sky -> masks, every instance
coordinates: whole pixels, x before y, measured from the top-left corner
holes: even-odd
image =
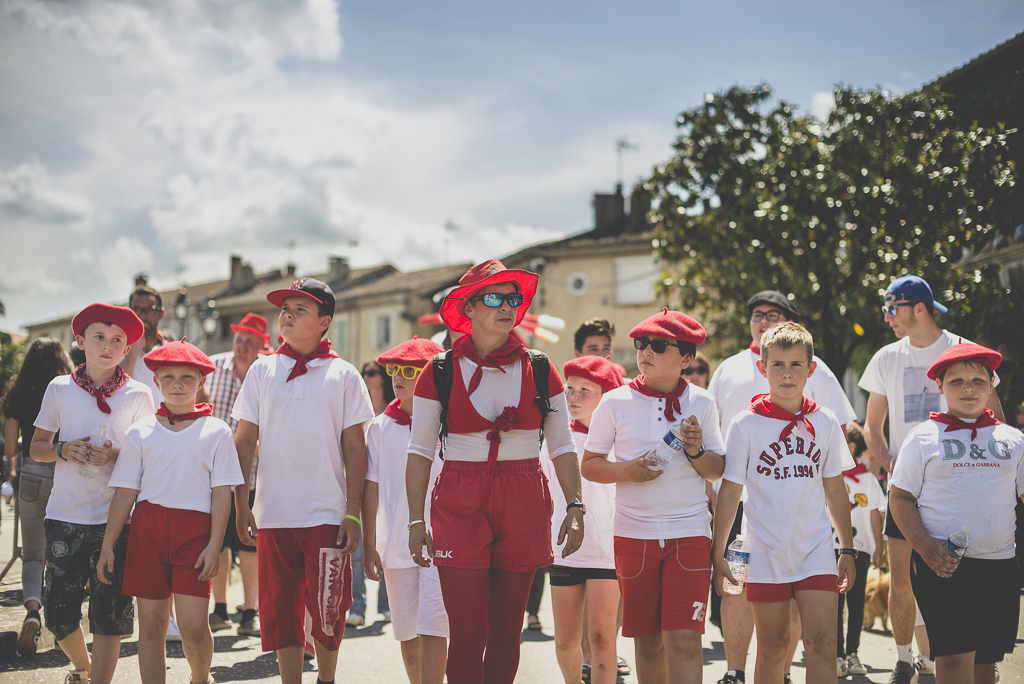
[[[776,96],[819,116],[827,113],[835,84],[902,92],[915,89],[1024,30],[1024,4],[1016,0],[861,2],[533,1],[502,3],[458,1],[230,0],[62,1],[4,0],[0,5],[0,299],[6,307],[3,330],[74,312],[91,301],[124,301],[138,272],[160,289],[228,277],[229,255],[239,254],[260,272],[296,263],[300,274],[325,273],[330,255],[347,256],[356,267],[388,263],[407,270],[499,257],[526,245],[592,228],[592,193],[612,191],[616,182],[616,139],[627,138],[635,147],[622,155],[626,189],[670,156],[678,112],[697,106],[707,92],[767,82]]]

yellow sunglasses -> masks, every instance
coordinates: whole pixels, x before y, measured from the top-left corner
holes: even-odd
[[[422,368],[407,366],[400,366],[396,364],[387,364],[386,369],[388,376],[394,377],[400,373],[403,378],[409,380],[415,379],[422,370]]]

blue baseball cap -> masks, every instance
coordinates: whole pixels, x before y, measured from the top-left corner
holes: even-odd
[[[918,301],[932,304],[934,314],[948,312],[946,307],[934,301],[933,293],[928,283],[920,277],[908,275],[892,281],[887,291],[895,301]]]

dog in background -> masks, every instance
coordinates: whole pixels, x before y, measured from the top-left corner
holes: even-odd
[[[888,625],[889,607],[890,576],[888,572],[884,573],[872,567],[869,571],[865,590],[866,594],[863,623],[863,630],[873,629],[876,619],[881,618],[883,632],[891,632]]]

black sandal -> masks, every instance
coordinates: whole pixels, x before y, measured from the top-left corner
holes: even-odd
[[[591,681],[591,666],[583,663],[582,668],[582,673],[581,678],[583,682],[588,683]]]

